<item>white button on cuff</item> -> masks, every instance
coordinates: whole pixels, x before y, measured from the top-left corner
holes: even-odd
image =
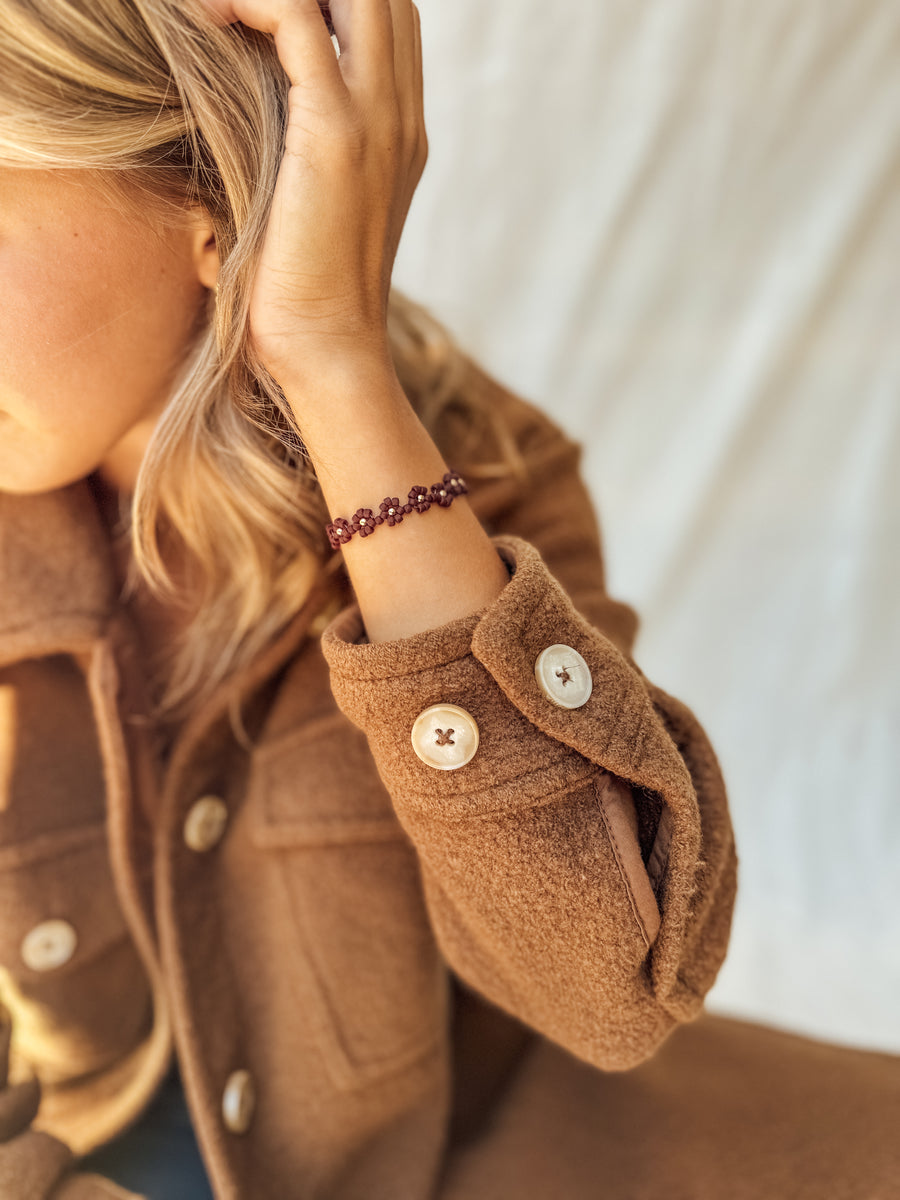
[[[197,800],[190,809],[185,820],[183,830],[184,839],[188,847],[198,852],[208,851],[219,842],[224,832],[228,819],[228,809],[223,800],[214,796],[204,796]]]
[[[537,683],[545,697],[555,705],[567,709],[575,709],[583,706],[591,696],[593,683],[589,668],[584,658],[575,649],[563,644],[554,644],[544,650],[536,661],[534,671]]]
[[[438,704],[425,709],[416,720],[412,728],[411,739],[415,753],[426,765],[443,770],[458,769],[471,761],[477,750],[479,742],[479,732],[477,723],[470,713],[458,706],[450,704]]]
[[[70,922],[60,919],[51,919],[40,923],[31,929],[21,943],[20,952],[23,962],[30,968],[36,971],[48,971],[63,965],[71,959],[77,944],[77,934]]]
[[[241,1134],[246,1132],[250,1127],[256,1103],[255,1088],[252,1075],[244,1068],[232,1073],[227,1080],[222,1099],[222,1114],[225,1125],[231,1132]]]

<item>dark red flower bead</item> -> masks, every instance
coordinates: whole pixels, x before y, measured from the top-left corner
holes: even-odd
[[[333,522],[328,524],[326,528],[331,546],[336,549],[350,540],[352,536],[352,531],[349,523],[346,518],[340,517]]]
[[[380,503],[380,513],[383,519],[389,526],[394,526],[402,522],[403,517],[408,510],[407,505],[401,505],[398,498],[387,497]]]
[[[429,495],[432,502],[437,504],[442,507],[449,507],[452,503],[454,496],[446,484],[433,484],[430,490]]]
[[[384,518],[380,516],[376,516],[370,508],[360,508],[356,512],[350,522],[350,528],[354,533],[358,533],[362,537],[368,536],[375,531],[376,526],[382,523]]]
[[[421,487],[415,486],[408,492],[409,511],[415,511],[422,514],[430,509],[432,502],[430,494],[431,489],[427,487]]]
[[[452,495],[466,494],[468,489],[461,475],[451,469],[451,470],[444,474],[442,481],[443,485]]]

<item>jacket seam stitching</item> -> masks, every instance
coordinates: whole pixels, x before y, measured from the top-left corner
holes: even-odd
[[[443,659],[436,663],[422,667],[414,667],[407,671],[393,671],[385,675],[372,676],[346,673],[337,668],[333,668],[333,674],[344,680],[359,683],[382,683],[429,672],[475,656],[470,648],[464,654],[448,659]],[[342,646],[351,646],[356,644],[341,642]]]
[[[589,783],[605,769],[591,763],[591,768],[582,776],[577,777],[550,793],[536,797],[533,802],[515,807],[499,807],[488,810],[455,815],[435,814],[434,818],[442,823],[453,824],[465,821],[490,819],[497,816],[508,816],[553,804],[564,799],[583,784]],[[502,787],[532,777],[540,775],[547,767],[542,767],[511,778],[497,786]],[[467,793],[459,793],[447,798],[448,802],[454,802],[466,797]],[[564,761],[569,756],[561,754],[551,765]]]

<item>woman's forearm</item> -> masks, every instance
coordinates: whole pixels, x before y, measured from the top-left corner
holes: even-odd
[[[357,534],[341,548],[370,643],[408,637],[474,612],[492,602],[509,580],[507,569],[463,494],[445,509],[434,504],[426,513],[408,513],[398,526],[381,525],[367,538]],[[309,396],[296,396],[298,421],[332,520],[340,516],[351,518],[359,507],[370,507],[377,515],[381,501],[390,495],[405,503],[413,485],[429,486],[458,464],[447,464],[411,406],[395,374],[378,362],[342,372],[339,380],[330,384],[319,376],[315,384],[316,414],[309,412]]]

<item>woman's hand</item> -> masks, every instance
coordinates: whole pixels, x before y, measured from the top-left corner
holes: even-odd
[[[412,0],[331,0],[330,11],[341,52],[338,60],[319,0],[204,0],[209,10],[223,23],[237,21],[274,35],[279,57],[292,85],[286,144],[250,305],[250,327],[253,344],[262,362],[286,392],[301,392],[308,380],[321,380],[329,365],[379,362],[392,369],[386,316],[394,262],[408,211],[427,159],[419,12]]]
[[[317,0],[205,0],[220,21],[240,21],[274,35],[280,59],[293,85],[286,147],[250,308],[251,333],[258,355],[283,390],[296,419],[331,517],[343,515],[440,480],[450,467],[414,411],[395,372],[387,328],[388,301],[393,264],[408,210],[426,161],[419,12],[410,0],[330,0],[331,16],[342,53],[338,60]],[[466,499],[461,495],[451,507],[417,516],[370,539],[354,538],[341,550],[370,642],[409,637],[490,604],[509,580],[508,571]]]

